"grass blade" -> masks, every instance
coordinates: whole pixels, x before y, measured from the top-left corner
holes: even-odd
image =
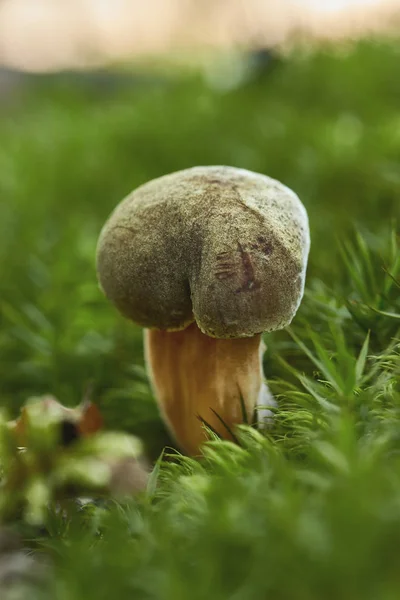
[[[357,387],[360,384],[364,371],[368,353],[370,336],[370,331],[368,333],[362,347],[355,366],[355,379]]]

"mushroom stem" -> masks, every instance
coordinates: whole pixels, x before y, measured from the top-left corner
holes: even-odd
[[[263,350],[261,335],[246,338],[228,339],[216,339],[203,334],[195,322],[183,330],[175,332],[163,330],[145,330],[145,353],[153,388],[161,411],[180,447],[190,455],[199,454],[199,445],[208,438],[201,420],[209,424],[223,439],[232,439],[230,432],[235,425],[243,422],[242,396],[248,420],[252,421],[255,407],[263,393],[262,369],[260,354]]]

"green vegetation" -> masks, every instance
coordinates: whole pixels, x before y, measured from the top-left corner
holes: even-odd
[[[5,106],[0,123],[0,367],[1,401],[13,417],[28,397],[50,392],[68,406],[79,403],[89,383],[109,427],[140,436],[154,460],[169,439],[159,418],[143,368],[141,331],[120,318],[98,291],[94,266],[95,246],[101,226],[116,203],[135,186],[156,176],[193,165],[228,164],[262,172],[282,180],[297,192],[309,211],[312,241],[307,287],[302,306],[290,330],[266,336],[265,373],[279,402],[274,426],[267,438],[244,426],[241,447],[215,441],[207,445],[202,463],[187,459],[157,465],[147,493],[130,504],[88,505],[61,513],[50,509],[45,530],[31,530],[18,523],[32,548],[49,556],[55,567],[48,589],[36,592],[33,586],[24,598],[55,600],[145,599],[150,600],[257,600],[270,597],[276,600],[397,600],[400,592],[400,251],[400,117],[399,44],[362,42],[348,54],[342,52],[298,53],[231,91],[212,90],[197,74],[153,85],[145,84],[105,95],[54,85],[32,91],[18,107]]]

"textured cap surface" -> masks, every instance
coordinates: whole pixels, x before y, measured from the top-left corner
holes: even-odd
[[[153,180],[138,188],[117,206],[102,230],[98,244],[97,263],[100,284],[106,295],[126,317],[145,327],[164,329],[181,329],[195,320],[202,331],[210,336],[222,338],[251,336],[257,333],[278,329],[290,324],[302,299],[310,241],[307,212],[295,193],[279,182],[266,176],[237,168],[221,166],[190,168]]]

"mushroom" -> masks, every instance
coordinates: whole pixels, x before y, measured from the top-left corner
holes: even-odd
[[[262,376],[262,333],[284,328],[292,321],[302,299],[310,241],[306,210],[295,193],[275,179],[243,169],[224,166],[193,167],[155,179],[136,189],[116,207],[101,231],[97,252],[97,267],[100,286],[105,294],[124,316],[145,328],[145,354],[154,391],[162,414],[180,447],[190,454],[198,454],[201,443],[207,438],[204,422],[223,438],[231,438],[234,426],[244,421],[244,411],[251,419],[257,403],[268,404],[270,397]]]

